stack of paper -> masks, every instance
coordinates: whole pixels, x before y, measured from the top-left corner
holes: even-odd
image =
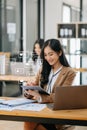
[[[4,99],[0,99],[0,104],[2,104],[5,100]]]
[[[27,104],[15,107],[15,109],[19,110],[23,110],[28,111],[26,110],[35,111],[39,111],[43,110],[46,106],[46,104],[33,103],[29,104]]]
[[[17,99],[5,100],[1,100],[1,104],[11,106],[16,106],[20,105],[27,104],[31,103],[36,102],[35,100],[23,98],[15,98]]]
[[[15,98],[17,99],[12,99],[8,100],[0,99],[0,110],[4,110],[8,111],[17,110],[15,109],[20,110],[26,110],[24,111],[28,110],[35,111],[40,111],[46,107],[46,104],[42,104],[36,103],[35,104],[36,100],[29,99],[23,98]]]

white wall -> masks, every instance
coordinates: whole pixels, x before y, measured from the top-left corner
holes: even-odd
[[[70,5],[70,2],[74,3],[73,0],[69,2],[69,0],[45,0],[45,28],[41,27],[41,37],[42,39],[44,34],[46,35],[44,37],[46,41],[47,39],[52,38],[57,38],[57,23],[61,23],[62,21],[62,6],[63,2],[64,2],[68,4],[69,3]],[[36,27],[38,26],[37,23],[35,16],[36,8],[36,0],[35,1],[31,0],[26,0],[26,9],[27,13],[26,18],[26,30],[27,28],[26,35],[26,46],[24,47],[25,49],[23,50],[32,50],[32,46],[35,40],[36,38],[37,40],[37,36],[36,32],[37,28]],[[41,26],[43,26],[43,22],[41,22]],[[41,19],[44,21],[42,16],[40,18]],[[44,12],[40,12],[41,14],[42,15],[43,13]],[[45,31],[43,34],[43,30],[45,30]],[[77,0],[78,2],[79,4],[79,0]],[[44,2],[42,1],[41,1],[42,3]],[[34,26],[31,25],[33,24]],[[32,16],[33,14],[33,18]],[[29,20],[30,18],[30,22]],[[41,8],[42,10],[42,7]]]
[[[62,7],[62,0],[46,0],[45,3],[45,40],[49,39],[50,38],[57,38],[57,23],[60,22],[61,22]]]
[[[49,38],[57,38],[57,23],[63,22],[62,21],[62,17],[61,19],[62,13],[62,4],[65,3],[71,5],[75,7],[79,7],[80,3],[80,0],[76,0],[76,2],[73,1],[75,0],[45,0],[45,40]]]
[[[44,35],[45,33],[45,40],[49,38],[57,38],[57,23],[60,22],[61,22],[62,6],[62,0],[45,0],[45,28],[43,29],[43,26],[41,29],[41,38],[43,38],[43,31],[44,29],[45,30]],[[37,23],[37,18],[35,17],[36,13],[35,13],[37,9],[36,8],[36,3],[35,1],[27,0],[26,1],[26,2],[24,1],[26,7],[24,8],[26,8],[24,14],[25,12],[26,17],[24,17],[24,50],[27,51],[32,50],[32,47],[34,42],[37,38],[37,33],[36,35],[37,29],[36,27],[38,26]],[[40,19],[43,19],[43,16],[41,16]],[[43,21],[41,24],[41,26],[43,25]],[[40,13],[43,14],[43,12]],[[27,11],[27,15],[26,13]],[[32,26],[33,25],[35,26]]]
[[[75,0],[77,1],[73,0],[63,0],[64,3],[69,5],[73,7],[79,8],[80,4],[80,0]],[[83,0],[83,1],[84,1],[85,0]]]
[[[83,22],[87,22],[87,0],[83,0],[83,8],[82,6],[83,10],[83,15],[82,20]]]
[[[35,41],[37,38],[37,33],[38,23],[37,8],[37,0],[24,0],[23,6],[24,8],[23,16],[24,16],[23,24],[24,28],[23,27],[24,32],[23,30],[24,42],[24,51],[28,51],[26,52],[31,51],[32,51],[33,45]]]

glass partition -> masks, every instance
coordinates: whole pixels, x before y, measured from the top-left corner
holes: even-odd
[[[20,0],[1,0],[1,19],[0,17],[1,22],[0,23],[2,35],[1,44],[1,49],[0,51],[7,52],[16,53],[14,52],[20,51],[20,26],[21,28],[20,21]]]

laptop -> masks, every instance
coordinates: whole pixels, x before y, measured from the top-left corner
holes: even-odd
[[[68,87],[70,86],[60,87],[56,87],[55,96],[54,103],[52,104],[48,104],[47,106],[52,109],[55,110],[62,110],[67,109],[65,110],[72,109],[78,109],[87,108],[87,85],[78,85],[80,86],[75,85],[77,86],[72,86]]]

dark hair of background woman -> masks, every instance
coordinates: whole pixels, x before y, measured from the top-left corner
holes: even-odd
[[[35,63],[35,61],[38,57],[38,56],[35,51],[35,45],[38,44],[39,44],[39,45],[42,50],[42,47],[44,43],[44,39],[40,39],[36,40],[33,46],[33,50],[32,59]]]
[[[51,65],[49,65],[49,63],[45,60],[44,55],[44,51],[45,47],[49,46],[51,49],[57,53],[61,51],[62,53],[60,57],[59,56],[60,63],[64,66],[69,67],[70,66],[67,60],[63,50],[62,45],[61,45],[59,40],[55,39],[50,39],[45,42],[41,52],[42,66],[41,79],[41,87],[42,87],[49,82],[48,81],[49,74],[51,70]]]

